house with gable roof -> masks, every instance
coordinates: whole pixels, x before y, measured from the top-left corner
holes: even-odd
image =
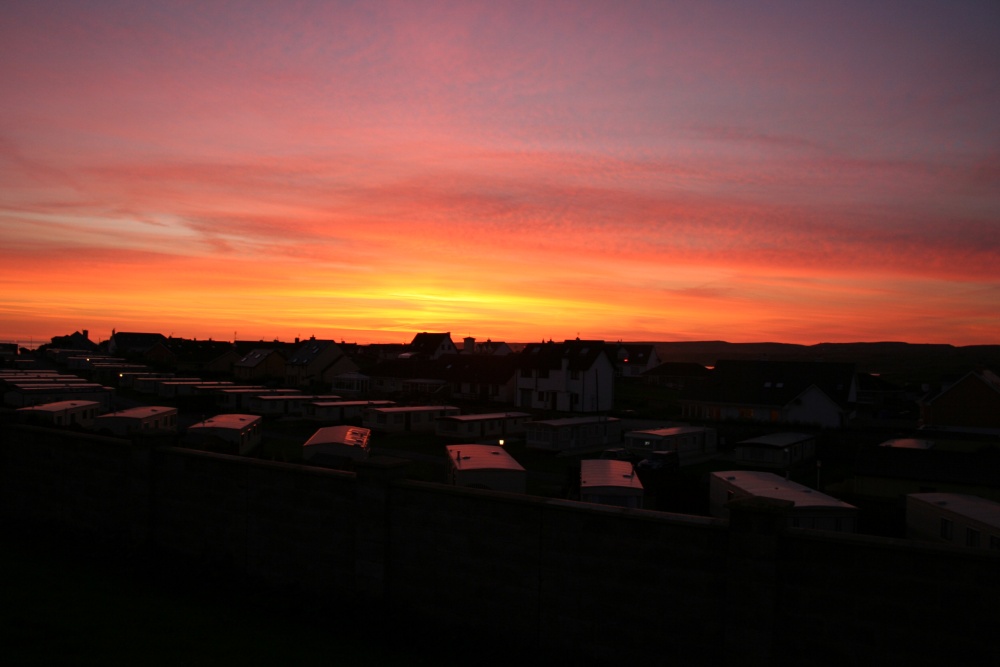
[[[450,332],[444,333],[431,333],[423,332],[415,335],[407,350],[404,354],[408,356],[415,356],[427,359],[436,359],[445,354],[457,354],[458,350],[451,339]]]
[[[234,364],[233,371],[235,379],[243,381],[263,381],[284,379],[286,372],[286,359],[281,350],[270,348],[256,348],[244,355]]]
[[[117,332],[113,330],[112,335],[107,342],[107,351],[109,355],[131,358],[141,357],[156,344],[168,339],[160,333],[128,332]]]
[[[285,384],[291,387],[301,387],[313,385],[332,386],[334,378],[342,374],[357,371],[358,367],[343,351],[337,343],[331,340],[320,340],[313,337],[301,343],[286,361],[285,370]]]
[[[170,337],[156,343],[143,354],[143,359],[152,365],[184,373],[211,375],[232,375],[234,365],[240,358],[232,343],[226,341],[200,340]]]
[[[706,386],[691,389],[680,396],[683,418],[717,421],[738,420],[770,423],[807,424],[830,428],[845,426],[852,414],[856,399],[857,384],[855,364],[822,362],[729,360],[719,360],[714,368],[710,381]]]
[[[1000,429],[1000,377],[988,370],[970,371],[955,382],[933,395],[926,398],[920,402],[921,425],[928,428],[935,428],[969,430],[993,430]]]
[[[477,342],[475,337],[468,336],[463,339],[463,346],[461,353],[467,355],[473,354],[480,355],[490,355],[503,356],[513,354],[514,350],[506,342],[495,342],[488,338],[485,342]]]
[[[603,340],[583,340],[578,339],[555,343],[551,341],[527,345],[516,357],[516,405],[521,408],[583,413],[607,411],[611,409],[614,401],[614,368],[608,347]]]
[[[660,358],[654,345],[637,343],[618,343],[615,353],[615,367],[616,375],[620,377],[638,377],[660,364]]]
[[[89,339],[89,332],[86,328],[81,331],[75,331],[71,334],[63,336],[56,336],[51,338],[50,348],[68,350],[77,350],[91,353],[98,352],[99,346]]]

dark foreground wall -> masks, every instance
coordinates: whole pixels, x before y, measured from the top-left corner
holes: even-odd
[[[1000,590],[1000,554],[924,545],[907,541],[780,529],[780,503],[751,503],[734,507],[731,521],[605,507],[573,502],[457,488],[405,480],[406,462],[380,459],[347,473],[20,426],[0,428],[0,510],[7,521],[48,528],[136,559],[153,554],[233,574],[289,594],[320,597],[348,609],[363,608],[386,637],[404,628],[428,635],[445,655],[468,650],[476,661],[525,652],[590,664],[715,664],[738,661],[743,664],[954,664],[977,656],[993,665],[1000,660],[995,608]]]

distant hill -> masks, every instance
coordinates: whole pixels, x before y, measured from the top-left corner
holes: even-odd
[[[988,345],[957,347],[945,344],[914,344],[899,342],[846,343],[824,343],[810,346],[778,343],[730,343],[723,341],[695,341],[691,342],[653,342],[662,361],[681,362],[693,362],[710,366],[720,359],[746,359],[851,362],[856,364],[860,372],[875,373],[901,384],[920,382],[935,383],[958,377],[971,370],[985,368],[1000,372],[1000,345]]]

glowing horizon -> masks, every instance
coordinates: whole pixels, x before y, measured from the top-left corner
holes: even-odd
[[[325,338],[355,342],[406,342],[423,330],[518,342],[570,339],[818,343],[893,340],[917,343],[1000,344],[1000,63],[1000,7],[992,3],[845,3],[816,7],[793,2],[669,3],[635,1],[618,4],[576,2],[487,3],[303,2],[288,10],[271,3],[142,4],[33,2],[8,7],[0,35],[0,340],[35,341],[86,329],[99,341],[116,329],[222,340]]]

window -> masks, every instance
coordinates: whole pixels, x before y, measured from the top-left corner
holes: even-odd
[[[980,548],[981,536],[980,531],[970,528],[966,528],[966,547]]]
[[[953,534],[953,522],[948,519],[942,518],[940,521],[940,537],[947,540],[951,541]]]
[[[1000,536],[994,535],[990,535],[989,544],[989,548],[992,550],[1000,550]]]

